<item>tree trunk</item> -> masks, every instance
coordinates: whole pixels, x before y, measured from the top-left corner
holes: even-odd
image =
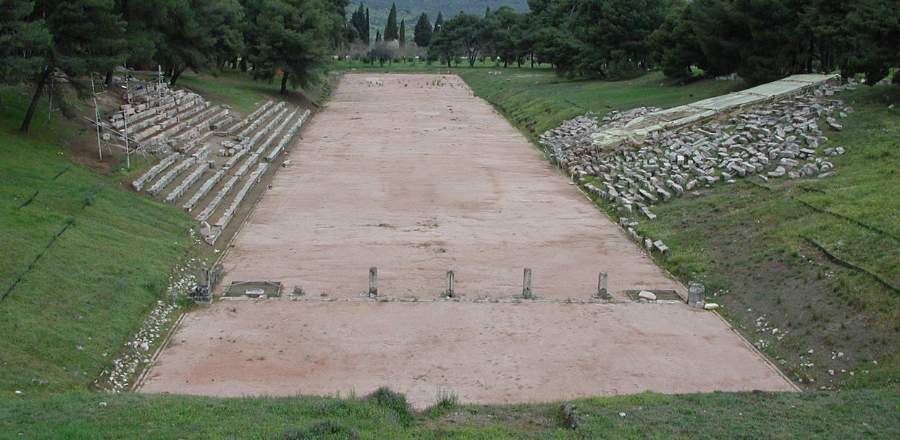
[[[281,88],[280,92],[282,95],[287,94],[287,85],[289,76],[289,72],[285,71],[284,70],[281,82]]]
[[[178,69],[177,67],[173,67],[173,72],[170,80],[169,85],[175,85],[176,81],[178,80],[185,69],[185,68]]]
[[[28,132],[30,124],[33,118],[39,100],[51,71],[51,66],[47,66],[41,74],[27,112],[20,128],[21,132],[26,133]]]
[[[106,72],[105,84],[107,88],[111,87],[112,86],[113,76],[113,72],[114,71],[110,70]]]

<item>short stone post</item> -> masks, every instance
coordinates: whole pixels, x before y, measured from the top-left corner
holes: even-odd
[[[690,282],[688,289],[688,306],[696,308],[703,308],[705,301],[705,288],[703,284],[698,282]]]
[[[523,287],[522,296],[527,299],[533,299],[534,297],[532,286],[532,270],[529,268],[525,268],[523,278]]]
[[[451,298],[455,297],[454,285],[455,279],[455,275],[453,270],[448,270],[446,274],[446,291],[445,293],[447,297]]]
[[[608,294],[608,274],[604,272],[600,272],[598,279],[598,285],[596,297],[600,298],[605,298]]]
[[[377,267],[371,267],[369,270],[369,283],[368,296],[373,298],[378,296],[378,292],[377,283],[378,274]]]

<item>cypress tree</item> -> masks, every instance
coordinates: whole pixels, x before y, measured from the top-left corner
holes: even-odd
[[[406,36],[405,23],[405,19],[401,19],[399,31],[399,44],[401,48],[404,48],[406,44]]]
[[[368,8],[366,8],[365,15],[365,27],[364,38],[366,43],[369,44],[371,40],[370,27],[370,13]]]
[[[391,10],[390,10],[386,26],[384,32],[383,37],[385,41],[399,40],[399,34],[397,20],[397,14],[396,5],[392,4]]]
[[[434,26],[433,33],[436,34],[440,32],[443,28],[444,24],[444,20],[442,14],[442,12],[439,12],[434,24]]]

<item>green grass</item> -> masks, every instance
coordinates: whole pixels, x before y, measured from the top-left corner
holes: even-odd
[[[337,399],[308,397],[286,398],[227,399],[161,395],[134,395],[67,394],[48,398],[0,402],[0,438],[65,438],[69,439],[144,438],[176,439],[211,438],[267,439],[280,438],[446,439],[555,438],[562,439],[721,438],[898,438],[900,430],[897,410],[900,398],[895,391],[860,391],[775,394],[757,393],[715,393],[704,395],[674,395],[644,394],[573,401],[580,424],[575,430],[565,429],[558,416],[559,403],[494,406],[446,405],[432,411],[412,413],[391,399],[361,398]]]
[[[78,130],[59,116],[48,123],[45,106],[38,114],[29,136],[16,131],[28,97],[19,89],[3,87],[0,120],[0,247],[0,292],[5,298],[0,303],[0,391],[7,398],[17,389],[30,396],[85,389],[106,368],[126,340],[140,325],[143,318],[166,287],[172,265],[183,255],[189,240],[187,231],[191,221],[178,210],[137,196],[121,187],[118,172],[103,176],[68,160],[66,144],[76,139]],[[32,379],[50,382],[46,385],[32,384]]]
[[[900,344],[900,244],[900,198],[895,193],[900,184],[900,110],[888,106],[900,104],[900,86],[859,89],[839,95],[857,110],[844,121],[845,131],[825,133],[831,140],[821,148],[843,145],[848,153],[833,159],[839,175],[829,179],[775,180],[765,183],[755,177],[732,185],[716,186],[701,197],[689,197],[655,207],[658,220],[641,222],[639,230],[672,246],[672,256],[659,262],[682,280],[704,279],[717,296],[711,300],[725,305],[725,314],[750,340],[758,343],[794,378],[813,388],[872,381],[858,376],[876,375],[885,382],[896,383],[900,378],[898,355]],[[770,330],[762,333],[754,322],[763,315]],[[812,361],[814,366],[799,366]]]
[[[509,120],[532,138],[566,120],[590,111],[602,116],[611,110],[625,110],[641,106],[672,107],[738,90],[744,87],[742,82],[707,80],[694,82],[684,86],[674,86],[659,73],[651,73],[632,80],[611,82],[605,81],[579,81],[560,78],[548,69],[523,69],[501,69],[502,75],[489,75],[486,70],[461,69],[457,71],[478,96],[488,101],[506,116]]]
[[[321,99],[327,92],[327,83],[305,90],[289,88],[289,95],[280,95],[280,78],[275,81],[255,81],[247,74],[236,72],[225,72],[214,75],[200,73],[186,72],[179,80],[177,86],[191,89],[216,103],[226,104],[238,111],[245,114],[251,112],[257,104],[268,99],[283,100],[306,104],[310,102],[314,103]]]

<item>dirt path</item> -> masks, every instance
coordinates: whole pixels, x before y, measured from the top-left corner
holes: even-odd
[[[210,309],[190,314],[144,385],[143,392],[166,392],[224,396],[265,395],[366,395],[382,385],[404,393],[419,410],[434,403],[440,391],[454,393],[462,402],[501,403],[559,400],[597,395],[635,393],[647,390],[669,393],[752,390],[791,390],[790,386],[715,315],[678,304],[575,304],[553,303],[509,304],[437,302],[420,303],[318,302],[294,302],[273,300],[256,303],[249,301],[222,302]]]
[[[346,75],[326,109],[317,115],[292,153],[293,165],[280,171],[225,258],[226,280],[271,280],[305,287],[309,300],[223,301],[187,317],[145,382],[142,391],[219,395],[366,394],[382,384],[406,393],[418,409],[433,403],[440,391],[455,393],[463,402],[508,403],[654,390],[667,393],[721,390],[791,390],[795,388],[715,314],[690,309],[683,304],[566,304],[564,298],[588,299],[595,290],[598,271],[609,272],[612,295],[623,300],[626,288],[682,289],[541,157],[525,138],[455,76],[401,75],[379,76],[385,86],[369,87],[366,75]],[[380,293],[388,298],[415,297],[423,302],[378,302],[362,299],[369,266],[378,266],[381,276]],[[509,303],[521,291],[522,267],[533,268],[536,294],[552,302],[520,304]],[[441,292],[446,269],[455,269],[462,302],[432,301]]]
[[[444,274],[449,268],[456,271],[458,291],[467,296],[506,297],[521,293],[523,267],[533,269],[535,293],[548,298],[589,297],[596,289],[598,271],[608,272],[612,291],[640,288],[679,288],[650,260],[540,155],[539,151],[485,102],[474,97],[468,87],[456,76],[394,75],[381,77],[385,86],[369,87],[364,75],[345,75],[328,106],[309,123],[301,143],[292,150],[293,165],[280,171],[225,260],[226,284],[234,280],[278,280],[289,289],[300,284],[311,295],[327,294],[332,297],[356,297],[366,289],[368,267],[377,266],[381,276],[380,294],[395,297],[435,298],[443,287]]]

